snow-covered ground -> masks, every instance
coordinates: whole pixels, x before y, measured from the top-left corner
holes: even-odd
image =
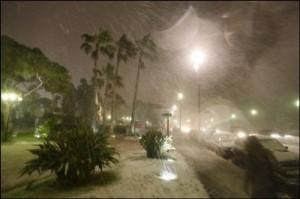
[[[175,197],[180,198],[207,198],[208,194],[201,183],[197,178],[192,168],[188,165],[183,157],[176,151],[169,152],[170,159],[166,160],[149,159],[137,140],[127,139],[120,141],[116,141],[117,148],[120,153],[120,163],[113,169],[119,173],[119,180],[107,186],[98,188],[81,195],[75,197],[103,197],[107,198],[112,197],[118,197],[125,198],[123,197],[136,198],[148,198],[152,197],[161,198],[171,198]],[[178,179],[167,181],[159,178],[162,171],[169,171],[176,175]],[[176,160],[171,162],[170,158]]]
[[[154,198],[208,198],[208,194],[192,169],[178,152],[174,151],[168,152],[169,159],[162,160],[154,159],[150,159],[146,157],[146,153],[139,143],[137,139],[113,139],[113,144],[117,149],[120,154],[119,158],[120,162],[110,168],[105,169],[106,177],[102,176],[102,178],[111,179],[108,183],[92,184],[67,190],[55,188],[51,184],[54,180],[53,174],[41,181],[36,181],[30,190],[24,190],[27,184],[34,176],[24,176],[23,183],[17,181],[18,171],[23,165],[25,161],[29,160],[32,156],[30,153],[24,150],[19,150],[18,158],[22,156],[22,152],[27,155],[23,160],[19,162],[15,161],[13,165],[9,153],[10,149],[18,146],[30,148],[31,144],[25,144],[9,145],[5,151],[5,161],[0,161],[7,170],[3,170],[4,174],[10,180],[10,184],[7,184],[5,179],[1,179],[1,185],[11,186],[10,190],[1,193],[1,197],[23,197],[34,198],[38,197],[55,198],[77,197],[82,198],[88,197],[89,198]],[[175,179],[167,181],[160,178],[163,171],[170,171],[166,174],[173,174],[164,177],[178,177]],[[18,168],[11,170],[8,168],[17,164]],[[36,174],[34,179],[40,179]],[[15,182],[15,188],[11,188],[13,187]]]
[[[199,180],[203,183],[210,196],[214,198],[246,198],[250,196],[245,192],[245,171],[244,171],[230,162],[223,159],[210,149],[203,143],[191,136],[180,134],[174,134],[175,147],[185,158],[189,164],[193,167],[195,171],[198,175]]]

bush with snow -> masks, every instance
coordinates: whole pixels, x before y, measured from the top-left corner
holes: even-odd
[[[146,151],[147,153],[147,157],[152,158],[161,158],[161,157],[163,154],[163,146],[164,146],[167,139],[167,136],[163,135],[162,132],[154,130],[150,130],[144,134],[140,140],[140,142],[143,147]]]

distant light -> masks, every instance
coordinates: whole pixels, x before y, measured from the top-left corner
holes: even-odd
[[[249,136],[257,136],[257,133],[250,133]]]
[[[253,109],[250,111],[251,115],[257,115],[258,113],[256,109]]]
[[[275,134],[271,134],[270,137],[277,139],[281,137],[279,134],[273,133]]]
[[[146,125],[151,126],[153,124],[147,120],[146,121]]]
[[[112,135],[112,138],[116,138],[116,135]]]
[[[178,97],[179,100],[182,100],[183,98],[183,94],[182,93],[178,93],[177,97]]]
[[[172,108],[173,111],[176,111],[177,110],[177,106],[175,105],[173,105]]]
[[[183,126],[181,129],[183,133],[187,134],[190,133],[191,129],[191,128],[187,126]]]
[[[162,180],[169,181],[177,179],[177,175],[172,172],[165,170],[163,170],[160,175],[160,177]]]
[[[111,115],[108,115],[107,118],[108,119],[110,120],[111,119]]]
[[[189,123],[192,121],[189,119],[187,119],[186,122]]]
[[[299,99],[294,102],[296,103],[294,103],[297,108],[299,108]]]
[[[34,137],[39,138],[41,137],[40,134],[35,134]]]
[[[1,93],[1,99],[4,101],[21,101],[23,100],[22,97],[17,94],[13,92],[3,92],[5,93]]]
[[[131,120],[131,117],[126,117],[126,120],[129,121]]]
[[[214,118],[210,118],[210,122],[214,122]]]
[[[207,130],[204,126],[203,128],[202,126],[201,131],[206,132]]]
[[[247,136],[247,134],[245,132],[241,131],[240,130],[237,134],[238,138],[246,138]]]
[[[292,138],[294,136],[290,135],[286,134],[285,136],[284,134],[284,138]]]
[[[217,134],[221,133],[222,132],[218,129],[216,129],[215,132]]]
[[[231,119],[236,119],[236,114],[231,114]]]

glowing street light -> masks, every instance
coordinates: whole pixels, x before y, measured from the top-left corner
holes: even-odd
[[[6,140],[7,138],[7,132],[9,132],[10,114],[13,106],[15,102],[19,102],[23,100],[23,98],[19,95],[17,93],[11,92],[4,92],[2,93],[1,94],[1,102],[2,100],[5,105],[3,108],[4,108],[3,113],[4,128],[5,130],[3,140]]]
[[[203,63],[204,59],[204,53],[200,50],[198,49],[194,49],[196,50],[193,50],[190,56],[191,60],[193,64],[194,69],[197,71],[198,71],[199,65]]]
[[[257,116],[258,112],[256,109],[251,109],[250,114],[251,112],[251,115],[255,116],[256,114]]]
[[[1,93],[1,100],[3,100],[5,102],[10,102],[21,101],[23,100],[22,97],[15,93],[11,92],[3,92],[5,93]]]
[[[241,131],[240,130],[237,134],[237,137],[240,138],[246,138],[247,136],[247,134],[245,132]]]
[[[236,119],[237,115],[236,117],[236,114],[231,114],[231,119]]]
[[[190,57],[191,61],[196,72],[198,72],[198,67],[199,69],[200,64],[203,64],[205,56],[202,50],[198,49],[195,49],[191,52]],[[198,74],[198,106],[199,119],[198,121],[199,125],[199,129],[201,129],[200,116],[200,110],[201,100],[200,102],[201,94],[200,77],[199,72]]]
[[[178,93],[177,96],[178,100],[182,100],[183,98],[183,94],[182,93]]]
[[[297,108],[299,109],[299,99],[297,99],[294,103]]]

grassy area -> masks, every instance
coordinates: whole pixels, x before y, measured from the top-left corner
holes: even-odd
[[[12,137],[12,142],[39,142],[41,139],[34,137],[34,132],[30,131],[31,132],[21,132],[17,133],[16,137]]]
[[[27,150],[35,148],[34,144],[43,141],[40,139],[34,138],[33,133],[24,133],[14,137],[11,141],[7,143],[1,144],[1,197],[7,198],[14,197],[26,197],[30,198],[39,197],[66,197],[75,196],[79,194],[85,193],[110,183],[117,180],[117,172],[111,171],[105,171],[100,174],[96,175],[88,184],[71,189],[68,190],[57,187],[55,180],[55,175],[51,175],[50,172],[45,173],[41,175],[34,173],[30,176],[26,175],[20,177],[20,171],[23,167],[24,163],[35,157]],[[29,190],[27,186],[32,183]]]
[[[39,178],[39,176],[35,174],[31,176],[25,176],[19,177],[19,172],[23,167],[25,162],[33,158],[33,156],[28,150],[33,148],[35,147],[30,144],[6,143],[5,144],[1,144],[1,193],[3,192],[2,191],[11,189],[17,186],[30,182],[31,180]]]
[[[110,171],[103,171],[102,173],[97,175],[87,184],[70,188],[61,187],[57,186],[54,176],[48,176],[32,184],[32,186],[28,189],[24,186],[20,186],[14,189],[7,192],[1,193],[1,197],[8,198],[36,198],[34,197],[58,198],[73,197],[81,194],[88,193],[96,189],[100,186],[105,186],[110,184],[114,182],[118,179],[116,172]]]

